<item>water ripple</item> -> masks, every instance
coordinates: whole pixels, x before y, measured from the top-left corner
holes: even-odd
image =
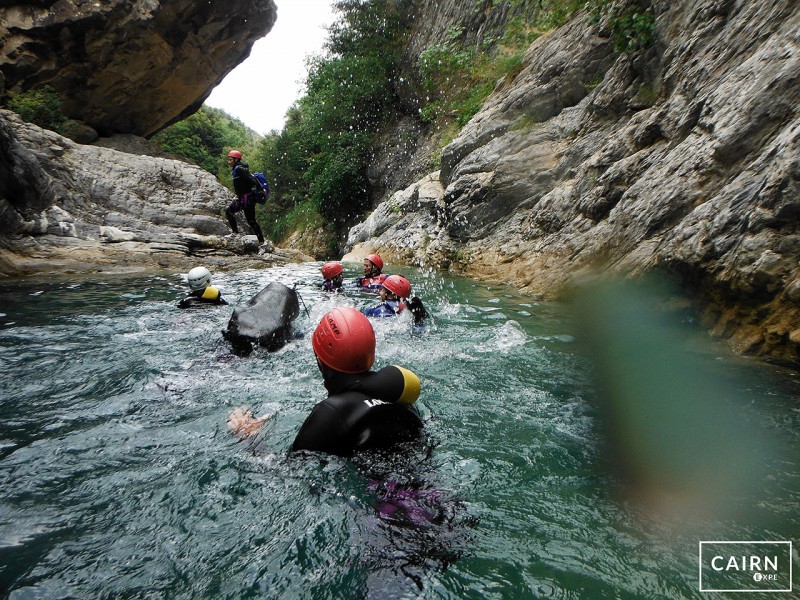
[[[419,408],[426,425],[425,445],[394,455],[366,455],[353,460],[286,454],[300,425],[324,392],[308,338],[322,314],[335,305],[363,308],[378,301],[370,294],[328,296],[318,289],[320,262],[259,270],[214,274],[214,281],[233,304],[244,302],[272,280],[296,286],[303,300],[296,328],[304,335],[273,355],[258,348],[248,359],[235,356],[221,336],[233,307],[183,312],[174,305],[185,292],[184,277],[109,277],[2,285],[4,303],[0,332],[0,490],[0,586],[9,598],[455,598],[696,598],[696,535],[665,535],[612,497],[613,482],[597,464],[603,454],[590,375],[574,343],[569,315],[557,304],[535,302],[503,286],[478,283],[429,270],[403,269],[434,318],[431,329],[414,336],[409,316],[375,323],[378,367],[396,363],[414,370],[423,381]],[[797,460],[776,462],[761,509],[769,516],[770,535],[797,537],[800,500]],[[752,393],[767,399],[764,426],[788,432],[796,448],[800,416],[793,404],[800,395],[800,383],[788,377],[776,389],[774,373],[765,373]],[[248,404],[256,414],[275,413],[257,451],[230,438],[224,425],[230,409]],[[758,528],[726,522],[707,525],[703,535],[754,536]],[[359,265],[346,265],[346,281],[360,275]]]

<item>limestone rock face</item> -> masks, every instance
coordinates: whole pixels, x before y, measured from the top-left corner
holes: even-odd
[[[9,0],[0,3],[0,63],[6,92],[18,92],[48,84],[59,93],[64,115],[88,124],[105,137],[115,133],[127,133],[147,137],[171,123],[194,113],[224,76],[249,55],[253,42],[269,33],[276,19],[277,10],[273,0],[106,0],[99,2],[84,0]]]
[[[503,82],[454,141],[443,149],[441,171],[395,194],[364,223],[351,231],[347,246],[357,252],[361,244],[398,259],[460,268],[469,274],[507,281],[531,293],[554,296],[580,274],[598,270],[632,275],[660,269],[672,273],[701,302],[712,330],[730,337],[736,350],[800,360],[800,19],[800,5],[796,1],[656,0],[651,3],[656,18],[655,45],[644,51],[620,54],[614,50],[607,21],[594,24],[582,13],[561,29],[535,41],[527,53],[522,71],[513,81]],[[437,178],[441,190],[422,203],[411,200]]]
[[[258,247],[249,249],[246,237],[226,238],[231,230],[220,215],[233,196],[214,176],[198,167],[176,160],[136,153],[134,149],[148,147],[144,140],[137,146],[129,139],[113,143],[128,148],[127,152],[104,147],[78,144],[57,134],[23,122],[11,111],[0,110],[0,276],[52,272],[160,268],[188,270],[194,261],[201,260],[208,265],[250,267],[266,263],[309,260],[304,254],[276,249],[260,256]]]
[[[497,39],[502,37],[506,24],[513,18],[523,16],[526,12],[526,4],[530,4],[531,0],[508,2],[474,2],[462,0],[415,0],[409,3],[409,12],[407,16],[411,29],[411,34],[405,50],[403,63],[405,67],[402,80],[394,82],[401,99],[409,105],[419,109],[423,105],[426,94],[419,80],[419,75],[416,68],[419,57],[430,46],[446,43],[448,39],[454,32],[458,34],[465,48],[479,48],[492,38]]]
[[[407,114],[380,134],[370,147],[374,158],[370,161],[367,174],[370,182],[373,207],[386,198],[388,190],[396,190],[431,171],[441,148],[443,137],[450,135],[449,131],[438,130],[430,124],[421,123],[418,112],[430,99],[420,77],[418,66],[421,54],[429,47],[446,43],[456,32],[463,48],[480,48],[493,43],[502,37],[505,28],[511,20],[522,17],[533,0],[494,3],[459,0],[414,0],[404,3],[409,11],[405,16],[411,31],[400,65],[400,72],[392,83],[396,93]]]

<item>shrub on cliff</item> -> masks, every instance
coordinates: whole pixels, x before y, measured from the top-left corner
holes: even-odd
[[[24,120],[49,130],[64,134],[62,126],[68,118],[61,112],[60,100],[56,91],[51,86],[44,86],[10,96],[6,106]]]

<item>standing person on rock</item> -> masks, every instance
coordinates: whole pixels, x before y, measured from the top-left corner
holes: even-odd
[[[235,213],[243,210],[249,226],[258,239],[260,245],[265,241],[261,229],[256,220],[255,210],[258,196],[264,193],[259,183],[250,172],[248,164],[242,162],[243,154],[237,150],[231,150],[228,154],[228,165],[232,167],[233,185],[237,197],[227,208],[225,213],[233,233],[238,233],[238,227],[236,220]]]

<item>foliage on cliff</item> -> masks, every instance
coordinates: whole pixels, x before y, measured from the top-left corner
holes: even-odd
[[[51,86],[43,86],[10,97],[7,103],[7,107],[16,113],[24,120],[44,128],[61,133],[61,125],[66,119],[62,112],[58,95]]]
[[[408,13],[407,2],[388,0],[341,0],[333,4],[339,16],[330,29],[325,53],[310,60],[305,93],[288,112],[285,127],[278,135],[268,137],[259,145],[274,188],[270,212],[265,225],[273,239],[279,239],[292,230],[309,224],[322,225],[332,240],[369,207],[369,193],[366,172],[370,157],[369,152],[374,133],[381,128],[398,104],[393,86],[408,24],[402,20]]]
[[[239,120],[218,109],[202,106],[198,111],[189,117],[172,125],[155,135],[152,139],[156,142],[167,152],[181,156],[217,176],[220,181],[232,189],[231,176],[225,159],[228,149],[235,148],[242,150],[246,157],[252,155],[259,138],[257,134],[247,127]]]
[[[560,25],[584,3],[579,0],[510,0],[510,4],[513,11],[501,34],[484,36],[477,45],[467,43],[467,33],[463,26],[451,25],[442,39],[427,46],[420,54],[416,68],[425,93],[425,101],[420,111],[420,118],[426,122],[439,122],[453,118],[459,127],[467,123],[480,109],[484,101],[501,78],[516,75],[521,67],[523,54],[531,43],[544,32]]]
[[[67,137],[73,137],[76,131],[76,122],[68,118],[63,114],[59,94],[50,86],[46,85],[15,94],[10,94],[6,103],[8,109],[13,111],[24,120]]]
[[[584,10],[591,19],[598,20],[607,14],[616,51],[621,52],[636,50],[652,43],[654,19],[647,0],[507,0],[510,15],[499,35],[485,35],[477,45],[467,43],[467,33],[463,27],[456,25],[450,26],[441,40],[427,46],[420,54],[417,69],[427,97],[419,115],[423,121],[440,123],[445,119],[454,119],[459,127],[465,125],[478,111],[499,80],[517,75],[521,67],[523,56],[533,41],[546,32],[564,25],[577,11]]]

